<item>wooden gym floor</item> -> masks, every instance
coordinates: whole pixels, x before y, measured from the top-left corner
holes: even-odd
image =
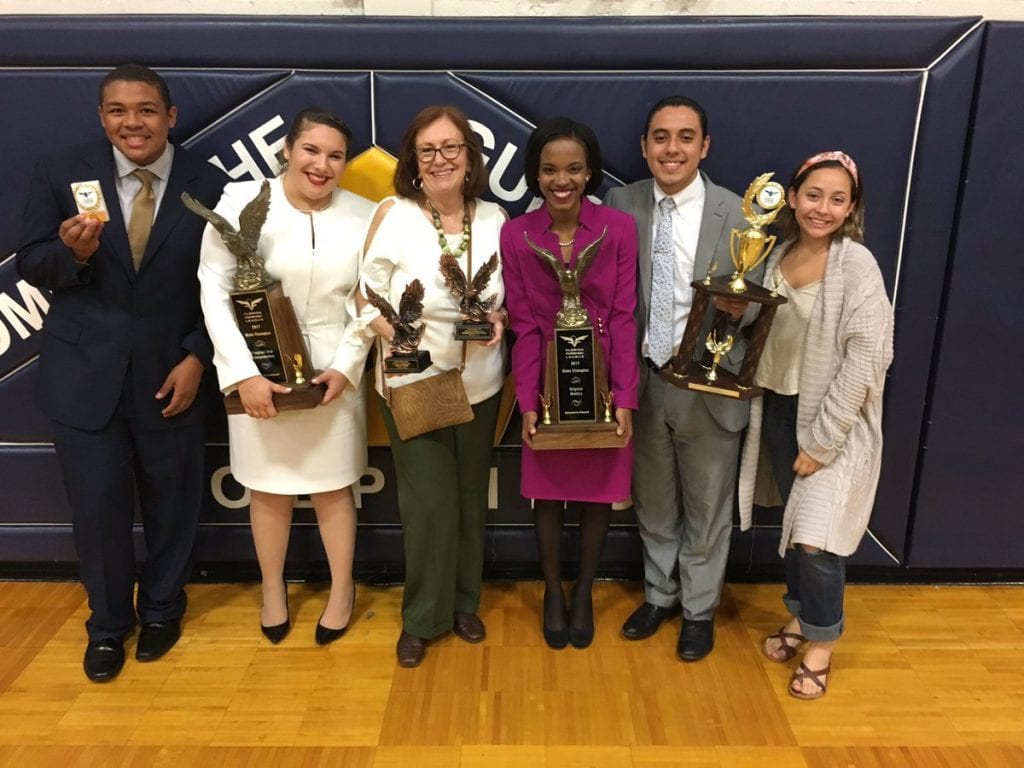
[[[540,637],[538,609],[542,588],[539,583],[487,583],[481,612],[490,633],[486,642],[474,647],[450,636],[433,643],[420,669],[400,669],[393,656],[399,625],[400,588],[358,588],[355,620],[347,636],[327,649],[316,647],[311,636],[324,599],[323,586],[290,584],[293,631],[277,648],[259,635],[257,585],[193,585],[183,639],[164,659],[144,665],[133,661],[134,639],[121,677],[105,686],[88,683],[81,670],[87,610],[82,589],[75,583],[0,583],[0,766],[342,766],[355,768],[403,766],[569,768],[588,766],[655,768],[710,766],[960,767],[1024,766],[1024,589],[1008,587],[851,586],[847,596],[847,633],[836,653],[829,692],[820,702],[797,702],[784,691],[793,665],[772,664],[759,653],[760,638],[781,625],[779,585],[727,585],[717,624],[716,650],[705,661],[685,665],[674,658],[678,618],[646,642],[622,640],[618,628],[642,596],[639,584],[603,582],[596,589],[597,636],[591,649],[550,651]]]

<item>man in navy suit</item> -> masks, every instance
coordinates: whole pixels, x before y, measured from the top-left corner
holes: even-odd
[[[38,404],[52,420],[54,442],[73,516],[75,543],[91,611],[83,669],[91,680],[101,682],[115,678],[124,664],[124,639],[142,622],[135,655],[140,662],[158,659],[177,642],[187,599],[185,592],[202,496],[204,446],[203,413],[196,395],[213,354],[200,311],[197,269],[204,221],[186,210],[179,198],[184,190],[212,209],[228,179],[220,170],[167,141],[177,116],[164,79],[150,69],[129,63],[110,71],[100,86],[99,118],[107,139],[46,156],[37,164],[29,190],[17,263],[19,273],[30,283],[53,292],[45,323],[36,381]],[[137,599],[132,603],[136,577],[133,533],[136,493],[144,529],[147,556],[139,571]],[[110,220],[96,217],[98,194],[77,198],[88,211],[82,214],[71,188],[81,182],[98,182]]]
[[[705,111],[694,99],[670,95],[651,107],[641,138],[641,149],[652,177],[609,191],[604,203],[632,214],[638,222],[638,321],[641,362],[640,403],[634,423],[635,440],[633,498],[644,551],[645,601],[626,621],[621,633],[631,640],[652,636],[664,621],[682,612],[683,620],[676,651],[683,661],[698,661],[712,651],[714,640],[714,617],[721,595],[728,553],[741,432],[749,420],[748,402],[678,389],[660,375],[680,343],[692,303],[694,278],[732,273],[730,239],[732,230],[745,228],[739,196],[713,183],[699,167],[711,147]],[[743,300],[716,298],[715,307],[732,315],[735,328],[750,322],[757,311]],[[745,338],[736,332],[736,343],[720,364],[736,373],[745,355]],[[749,278],[759,283],[764,267],[748,272]],[[703,335],[696,348],[703,352]]]

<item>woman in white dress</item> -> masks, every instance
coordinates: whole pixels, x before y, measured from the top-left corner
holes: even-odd
[[[350,314],[345,302],[357,280],[361,245],[374,204],[337,186],[345,167],[351,132],[341,119],[319,109],[305,109],[296,116],[285,140],[285,170],[272,181],[269,212],[257,246],[269,274],[281,283],[294,308],[314,369],[322,372],[311,381],[327,386],[321,405],[313,409],[277,412],[271,396],[289,390],[261,375],[236,324],[229,299],[237,261],[210,225],[204,235],[199,273],[205,321],[215,349],[214,360],[222,392],[238,391],[246,413],[228,416],[232,475],[251,491],[250,516],[253,539],[262,576],[261,630],[272,643],[280,643],[291,627],[283,572],[296,494],[311,495],[331,573],[331,591],[316,629],[315,641],[323,646],[343,636],[352,614],[355,592],[352,576],[356,517],[352,487],[366,468],[365,405],[358,389],[366,352],[361,340],[349,341]],[[242,208],[257,195],[261,181],[229,183],[215,211],[236,225]]]

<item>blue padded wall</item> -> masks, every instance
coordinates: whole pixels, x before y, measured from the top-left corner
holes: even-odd
[[[467,112],[483,141],[491,175],[490,197],[516,215],[531,203],[522,178],[522,151],[533,124],[555,114],[569,114],[592,125],[600,138],[608,173],[605,188],[647,175],[638,145],[649,104],[668,93],[685,93],[704,103],[710,118],[711,151],[704,167],[715,181],[740,192],[764,170],[775,170],[783,183],[800,159],[820,149],[843,148],[858,160],[867,186],[868,245],[878,259],[897,310],[896,360],[888,383],[883,476],[870,531],[854,561],[866,565],[905,567],[908,551],[922,553],[906,535],[938,537],[932,552],[957,531],[941,524],[942,512],[915,517],[914,500],[951,495],[931,478],[950,479],[950,466],[934,452],[920,460],[930,383],[936,381],[930,440],[940,439],[942,418],[958,411],[954,386],[942,367],[979,359],[942,341],[940,331],[954,332],[958,315],[942,321],[943,308],[953,312],[967,299],[954,291],[944,306],[947,266],[956,236],[956,266],[1002,223],[960,185],[966,157],[977,168],[1000,168],[976,127],[971,141],[973,95],[981,81],[978,118],[994,138],[1010,139],[994,116],[984,121],[986,103],[1004,105],[997,89],[1021,63],[1011,55],[1014,25],[988,26],[973,18],[848,18],[440,19],[0,16],[0,82],[5,118],[0,134],[7,183],[0,185],[0,458],[0,562],[71,561],[69,519],[45,421],[31,403],[32,375],[47,297],[18,280],[10,254],[16,246],[23,190],[35,155],[100,134],[95,108],[99,78],[116,61],[141,60],[165,73],[180,113],[174,139],[214,160],[238,179],[269,174],[288,119],[302,106],[317,103],[340,112],[355,130],[353,155],[375,145],[393,153],[410,116],[428,103],[457,103]],[[222,415],[210,423],[209,490],[197,555],[199,561],[251,562],[244,492],[230,476]],[[494,462],[488,560],[493,564],[534,560],[529,505],[518,494],[518,451],[514,422]],[[392,466],[387,449],[375,449],[361,484],[358,557],[363,564],[401,560]],[[754,533],[734,536],[733,564],[776,563],[777,514],[761,513]],[[629,510],[621,510],[608,549],[608,563],[635,567],[639,552]],[[293,556],[320,558],[308,502],[300,502]],[[930,555],[922,564],[985,566],[984,546],[953,561]],[[946,438],[953,444],[973,428],[952,418]],[[1014,310],[1004,303],[985,326],[995,332]],[[436,39],[459,38],[459,46],[438,47]],[[1021,556],[999,560],[1006,567],[1024,565]],[[963,282],[965,289],[982,275],[976,267]],[[994,473],[980,470],[987,488]]]
[[[1024,155],[1020,149],[1024,128],[1024,105],[1020,93],[1020,74],[1024,69],[1024,24],[994,23],[987,27],[968,159],[956,225],[956,235],[948,278],[947,295],[940,315],[941,341],[935,355],[935,373],[915,511],[909,564],[916,567],[1019,568],[1024,560],[1020,539],[1022,506],[1017,462],[1024,453],[1021,395],[1024,378],[1024,320],[1017,294],[1024,281],[1024,266],[1016,217],[1021,214]]]

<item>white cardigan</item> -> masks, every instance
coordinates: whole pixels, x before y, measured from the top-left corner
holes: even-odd
[[[807,544],[844,557],[855,552],[868,525],[880,473],[882,441],[882,401],[885,376],[892,359],[893,313],[879,268],[872,254],[862,245],[845,238],[831,245],[824,280],[813,310],[807,334],[799,384],[797,439],[799,447],[825,466],[810,476],[796,478],[785,510],[779,552],[782,556],[791,544]],[[742,531],[750,528],[761,441],[763,402],[759,397],[753,401],[740,472],[739,502]],[[791,243],[782,245],[770,260],[765,274],[771,274]]]

